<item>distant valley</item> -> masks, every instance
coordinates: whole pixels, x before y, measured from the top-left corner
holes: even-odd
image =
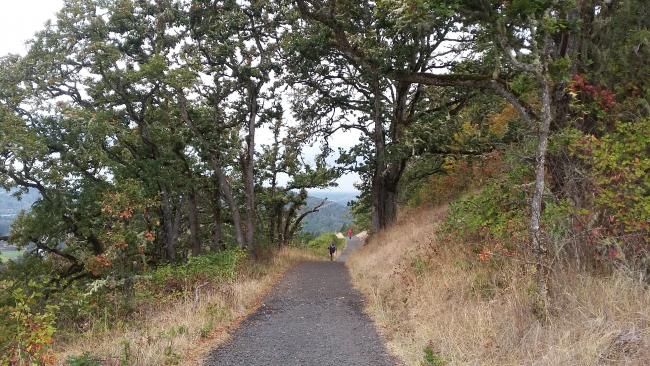
[[[356,198],[356,193],[352,192],[312,192],[307,200],[307,205],[302,212],[312,209],[326,199],[327,201],[318,211],[310,214],[303,221],[303,227],[302,231],[317,235],[324,232],[329,232],[338,231],[344,226],[351,224],[352,220],[347,203]],[[29,210],[32,204],[38,199],[39,195],[34,192],[27,192],[20,201],[10,193],[12,192],[0,191],[0,236],[8,235],[11,224],[22,210]]]
[[[40,196],[35,192],[29,192],[23,195],[20,200],[13,196],[12,192],[8,192],[3,190],[4,191],[0,191],[0,236],[8,235],[10,226],[20,212],[24,210],[29,210],[31,206]]]

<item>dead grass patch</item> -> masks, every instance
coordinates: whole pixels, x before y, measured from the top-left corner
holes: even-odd
[[[368,297],[367,310],[378,325],[391,351],[407,365],[426,365],[425,356],[436,364],[465,365],[650,365],[650,291],[645,284],[619,273],[604,276],[568,269],[557,270],[552,278],[553,292],[551,317],[542,325],[534,311],[534,301],[531,289],[532,277],[526,275],[514,261],[502,263],[497,270],[475,260],[462,245],[451,240],[442,240],[436,232],[438,224],[446,215],[446,207],[404,213],[396,226],[371,238],[368,244],[351,256],[348,263],[355,285]]]
[[[214,288],[208,288],[157,309],[153,308],[128,325],[105,332],[100,332],[91,330],[80,335],[74,342],[54,345],[58,351],[57,358],[62,365],[69,355],[79,355],[86,352],[101,360],[102,364],[109,365],[129,364],[136,365],[199,365],[208,351],[227,339],[229,332],[247,315],[256,309],[262,298],[288,268],[304,260],[320,260],[303,249],[284,248],[267,263],[259,263],[251,262],[249,266],[240,272],[234,280],[222,284]]]

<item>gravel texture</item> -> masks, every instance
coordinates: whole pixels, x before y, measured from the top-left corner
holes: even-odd
[[[261,365],[392,365],[396,363],[388,354],[372,322],[363,311],[363,298],[351,285],[347,269],[343,262],[349,253],[362,244],[354,236],[336,262],[304,262],[289,270],[264,300],[260,308],[246,319],[226,343],[211,352],[204,365],[224,366],[229,365],[253,366]]]

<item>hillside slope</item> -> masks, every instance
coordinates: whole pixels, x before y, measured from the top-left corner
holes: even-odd
[[[403,214],[394,228],[375,235],[363,248],[352,255],[348,264],[355,284],[368,298],[367,311],[376,322],[388,343],[389,349],[407,365],[604,365],[609,364],[650,365],[650,292],[645,284],[615,271],[612,275],[604,276],[569,269],[559,270],[552,276],[553,290],[551,316],[544,322],[539,320],[529,291],[532,276],[526,265],[515,258],[502,261],[481,261],[470,249],[445,233],[440,224],[446,216],[446,206]]]
[[[0,189],[0,236],[7,235],[11,224],[20,211],[25,210],[29,210],[31,206],[39,197],[38,193],[31,191],[26,194],[19,200],[9,192]]]
[[[327,199],[324,205],[316,212],[310,214],[304,219],[302,231],[316,235],[327,232],[335,232],[340,230],[342,226],[351,224],[352,220],[348,207],[346,205]],[[301,211],[303,212],[313,208],[322,202],[324,199],[313,197],[308,197],[306,207]]]

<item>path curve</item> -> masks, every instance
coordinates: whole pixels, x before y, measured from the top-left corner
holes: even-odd
[[[361,245],[361,241],[354,236],[348,243],[338,260],[334,262],[304,262],[289,270],[264,300],[262,306],[245,320],[226,343],[211,352],[205,362],[208,366],[244,365],[248,366],[267,365],[395,365],[395,361],[389,356],[372,322],[363,311],[363,298],[352,286],[344,261],[350,253]]]

